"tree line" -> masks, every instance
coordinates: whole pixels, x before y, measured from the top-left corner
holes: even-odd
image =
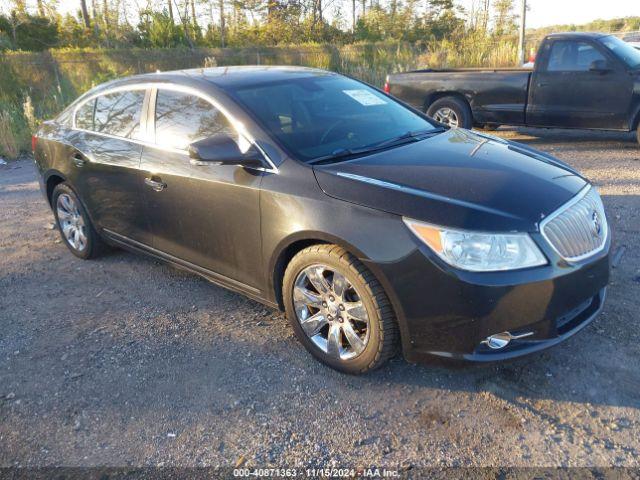
[[[66,0],[64,13],[60,12],[60,0],[9,0],[9,5],[0,16],[0,49],[24,50],[33,51],[64,47],[122,48],[127,47],[158,48],[189,47],[231,47],[288,45],[308,43],[346,44],[356,42],[398,41],[427,42],[478,32],[498,37],[515,34],[518,20],[514,12],[514,0],[473,0],[468,8],[464,9],[452,0]]]

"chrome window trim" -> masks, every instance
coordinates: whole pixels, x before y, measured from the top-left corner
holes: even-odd
[[[603,221],[604,233],[602,242],[599,247],[585,254],[575,257],[566,257],[560,253],[545,233],[544,228],[547,224],[566,210],[570,208],[584,198],[590,191],[594,187],[590,184],[588,184],[581,190],[575,196],[545,218],[539,223],[539,230],[546,242],[552,249],[557,254],[564,260],[570,263],[580,262],[581,261],[590,258],[605,249],[609,232],[608,222],[605,214],[604,223]],[[604,205],[603,207],[603,214],[604,212]]]
[[[76,123],[76,116],[78,109],[91,100],[101,96],[124,91],[146,90],[145,99],[149,98],[151,89],[164,89],[193,95],[201,98],[209,103],[223,114],[240,136],[258,149],[270,166],[266,168],[256,168],[255,170],[278,174],[279,169],[268,155],[246,128],[243,123],[238,120],[225,108],[211,96],[195,88],[166,82],[144,82],[135,84],[116,86],[90,95],[74,107],[72,115],[72,130],[84,132],[120,140],[129,141],[144,146],[178,154],[189,155],[187,150],[165,147],[150,141],[147,130],[144,131],[145,140],[122,137],[95,131],[77,128]],[[147,114],[151,108],[150,100],[146,106],[143,100],[143,107],[142,114],[146,114],[144,109],[147,106]],[[141,118],[141,132],[142,130],[142,116]],[[155,104],[153,110],[155,114]]]
[[[130,142],[136,144],[147,147],[159,149],[173,153],[188,155],[188,151],[184,150],[167,148],[168,147],[163,147],[149,141],[131,138],[122,137],[106,133],[74,127],[73,130],[75,131],[87,133],[107,138]]]

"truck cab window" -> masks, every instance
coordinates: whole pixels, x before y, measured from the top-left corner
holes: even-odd
[[[568,41],[557,41],[553,43],[550,53],[547,71],[573,71],[578,72],[585,71],[589,71],[591,65],[594,61],[599,60],[606,61],[605,57],[593,46],[586,42]]]

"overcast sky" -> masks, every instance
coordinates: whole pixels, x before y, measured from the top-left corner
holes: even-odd
[[[535,28],[550,25],[574,23],[579,25],[597,19],[608,19],[631,16],[640,16],[640,0],[527,0],[528,9],[527,14],[527,28]],[[459,4],[468,8],[474,0],[457,0]],[[521,5],[521,0],[516,0],[516,5]],[[479,4],[479,0],[474,3]]]
[[[573,23],[580,24],[597,19],[608,19],[629,16],[640,16],[640,0],[526,0],[529,6],[527,16],[527,28],[534,28],[549,25]],[[65,13],[70,12],[75,14],[79,8],[80,0],[59,0],[59,6],[58,11]],[[474,2],[478,6],[482,0],[455,0],[461,5],[468,9]],[[134,0],[125,0],[129,6],[130,11],[135,10],[135,4],[145,5],[146,1]],[[0,0],[0,10],[6,10],[11,2],[4,0]],[[27,5],[35,11],[36,0],[27,0]],[[202,14],[206,13],[206,7],[199,7],[198,9]],[[516,0],[515,2],[518,6],[522,0]]]

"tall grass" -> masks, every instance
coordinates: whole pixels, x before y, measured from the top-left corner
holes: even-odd
[[[505,39],[498,41],[482,35],[471,35],[454,41],[446,39],[438,42],[432,42],[429,49],[419,57],[418,63],[435,68],[484,67],[509,67],[517,65],[517,39]]]
[[[19,151],[15,133],[13,131],[11,117],[8,112],[0,111],[0,148],[4,154],[10,158],[14,158],[18,155]]]
[[[484,38],[468,37],[455,41],[428,42],[419,46],[404,43],[357,44],[342,46],[313,44],[293,47],[204,49],[187,50],[183,49],[151,50],[134,49],[122,50],[53,50],[42,52],[11,52],[0,55],[0,155],[13,159],[22,151],[28,151],[32,131],[43,120],[54,116],[79,95],[93,86],[114,78],[140,73],[216,65],[220,66],[254,64],[271,65],[299,65],[328,69],[355,77],[380,87],[388,73],[426,67],[499,66],[513,65],[516,57],[515,42],[509,39],[497,43]]]

